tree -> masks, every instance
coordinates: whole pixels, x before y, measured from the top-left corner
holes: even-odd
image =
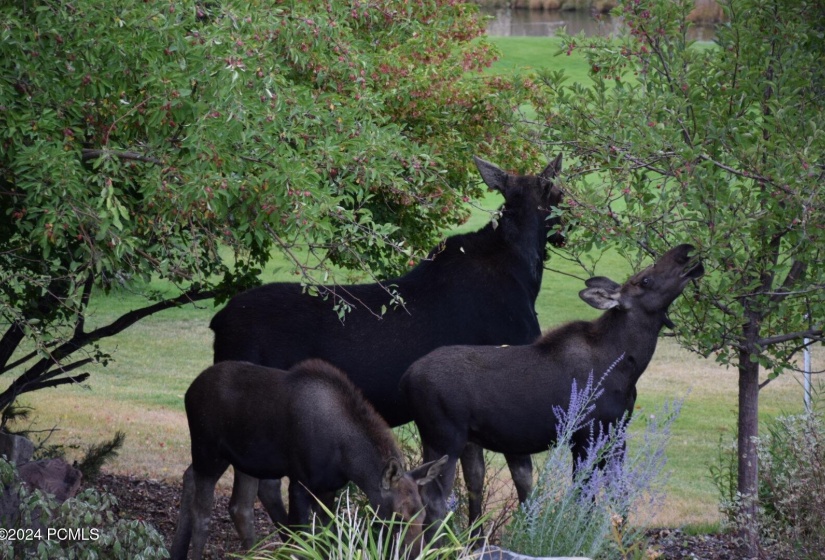
[[[332,267],[359,268],[384,276],[403,269],[437,241],[439,229],[467,218],[465,201],[481,189],[469,174],[470,155],[479,152],[513,167],[533,164],[535,154],[495,117],[512,114],[512,92],[506,84],[468,75],[489,65],[495,57],[474,9],[448,0],[151,2],[34,1],[0,3],[0,371],[14,378],[0,395],[0,411],[25,392],[83,381],[89,374],[77,372],[89,363],[109,359],[99,342],[157,311],[216,296],[218,300],[257,281],[257,274],[276,252],[287,255],[309,286],[328,275]],[[90,299],[121,287],[145,294],[146,304],[101,327],[86,329]],[[170,289],[161,293],[148,287],[152,278],[164,279]]]
[[[822,319],[825,314],[825,123],[825,9],[822,1],[772,0],[730,0],[722,2],[728,22],[718,28],[716,45],[691,44],[686,38],[691,0],[632,0],[618,7],[627,29],[620,39],[564,37],[562,52],[582,51],[591,68],[589,84],[565,84],[563,73],[546,74],[530,85],[546,142],[564,147],[572,156],[568,167],[572,217],[570,248],[585,264],[588,252],[607,246],[616,247],[637,264],[646,255],[656,255],[676,243],[694,243],[709,272],[694,288],[694,294],[676,302],[677,334],[690,349],[736,367],[739,374],[738,449],[738,490],[745,498],[744,514],[756,513],[758,410],[759,391],[782,372],[795,367],[794,358],[807,342],[823,342]],[[752,529],[748,535],[752,553],[758,545],[758,536]]]

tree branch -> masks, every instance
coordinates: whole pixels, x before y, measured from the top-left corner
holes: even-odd
[[[25,333],[19,322],[16,321],[11,323],[0,341],[0,375],[18,363],[16,362],[7,368],[6,365],[24,337]]]
[[[8,389],[0,395],[0,411],[15,400],[18,395],[35,389],[31,388],[42,384],[42,379],[47,378],[55,372],[49,372],[54,365],[65,371],[84,365],[83,360],[62,368],[59,362],[81,348],[100,339],[116,335],[138,321],[157,312],[189,303],[214,297],[214,292],[210,290],[203,291],[195,289],[184,293],[174,298],[168,299],[143,308],[126,313],[108,325],[87,333],[76,335],[58,346],[47,358],[43,358],[12,382]]]
[[[138,321],[155,313],[168,309],[178,307],[182,305],[215,297],[215,292],[211,290],[202,291],[197,289],[186,292],[174,298],[164,300],[143,308],[126,313],[108,325],[94,330],[82,336],[80,340],[84,345],[119,333]]]
[[[137,152],[129,151],[117,151],[106,149],[82,149],[81,154],[82,161],[88,161],[106,155],[110,155],[120,159],[137,161],[154,164],[155,165],[161,165],[164,163],[157,159]]]
[[[811,329],[806,331],[802,331],[758,339],[755,343],[763,348],[769,346],[803,338],[807,338],[819,341],[825,341],[822,329]]]
[[[786,194],[792,195],[796,193],[784,186],[775,184],[774,182],[763,176],[751,172],[738,170],[720,162],[715,160],[707,155],[703,154],[698,157],[699,159],[706,161],[723,170],[731,174],[742,178],[754,180],[765,185],[769,185],[782,191]]]
[[[45,388],[54,387],[67,384],[75,384],[84,382],[91,375],[88,373],[83,373],[76,376],[56,379],[35,383],[20,394]],[[4,395],[0,395],[0,400],[3,400]]]
[[[74,336],[82,336],[84,332],[85,322],[85,311],[88,307],[90,297],[94,282],[94,273],[90,270],[88,273],[86,280],[83,287],[83,292],[81,296],[80,312],[78,314],[74,332]]]
[[[773,303],[782,301],[790,294],[793,287],[805,273],[807,269],[807,264],[800,261],[794,261],[779,290],[771,296],[770,301]]]
[[[38,380],[46,380],[54,378],[59,375],[68,373],[94,362],[95,358],[85,358],[66,366],[58,366],[58,368],[45,373],[40,376]]]

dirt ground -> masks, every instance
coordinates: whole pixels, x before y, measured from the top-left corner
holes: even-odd
[[[163,536],[168,548],[171,544],[177,521],[181,486],[155,480],[108,474],[102,474],[95,484],[98,489],[111,493],[117,498],[119,506],[118,515],[123,518],[142,520],[154,526]],[[741,560],[745,558],[733,537],[728,535],[687,536],[681,530],[668,529],[649,530],[652,548],[660,553],[659,560],[681,559],[704,560]],[[212,559],[224,559],[229,554],[243,552],[228,515],[228,495],[219,491],[216,498],[205,558]],[[256,529],[259,536],[272,532],[272,524],[258,504],[256,510]],[[762,560],[780,560],[768,552]]]

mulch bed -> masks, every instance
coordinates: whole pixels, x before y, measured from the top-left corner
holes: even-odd
[[[118,499],[118,515],[122,518],[142,520],[154,526],[163,536],[168,548],[171,544],[177,522],[180,494],[180,485],[154,480],[108,474],[102,474],[93,486],[112,494]],[[689,536],[679,530],[669,529],[655,529],[648,532],[654,549],[660,551],[660,560],[681,559],[704,560],[741,560],[746,559],[734,537],[725,534],[713,535]],[[228,513],[229,496],[219,491],[216,495],[215,503],[205,555],[209,559],[224,559],[235,553],[243,552]],[[255,508],[256,531],[259,536],[269,534],[274,528],[259,503]],[[759,560],[781,560],[769,554]]]
[[[150,524],[162,534],[166,547],[170,548],[177,523],[180,503],[181,485],[154,480],[103,473],[93,485],[98,489],[112,494],[118,499],[118,517],[144,521]],[[229,495],[219,491],[215,494],[215,504],[211,519],[209,536],[204,553],[206,559],[221,559],[229,557],[231,553],[243,553],[240,541],[230,520],[228,511]],[[255,513],[255,527],[258,536],[266,535],[273,531],[273,526],[267,515],[257,503]]]

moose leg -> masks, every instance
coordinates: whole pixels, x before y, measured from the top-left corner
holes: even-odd
[[[472,443],[467,443],[462,452],[460,458],[463,474],[468,495],[468,522],[471,528],[481,515],[483,496],[483,489],[485,470],[483,448],[476,444]],[[478,527],[473,531],[478,533]]]
[[[311,510],[314,500],[310,492],[299,481],[290,480],[289,491],[289,505],[288,520],[290,528],[294,528],[297,526],[308,525],[310,520]]]
[[[170,556],[172,560],[186,560],[187,555],[192,533],[192,521],[194,497],[194,479],[191,464],[185,471],[183,477],[183,484],[178,522],[174,536]]]
[[[258,497],[263,505],[273,523],[277,526],[285,526],[287,522],[287,512],[282,499],[281,490],[281,479],[263,479],[258,481]]]
[[[232,493],[229,505],[229,513],[245,550],[249,550],[254,544],[256,539],[254,523],[254,502],[258,489],[258,479],[235,470]]]
[[[321,493],[314,502],[312,508],[321,524],[327,524],[335,514],[335,504],[336,492]]]
[[[524,503],[528,497],[532,489],[533,481],[532,459],[530,455],[505,455],[506,460],[515,486],[519,502]]]
[[[222,470],[216,474],[203,474],[193,471],[194,484],[192,532],[192,560],[201,560],[208,534],[209,526],[214,499],[214,493],[215,487],[224,470]]]

